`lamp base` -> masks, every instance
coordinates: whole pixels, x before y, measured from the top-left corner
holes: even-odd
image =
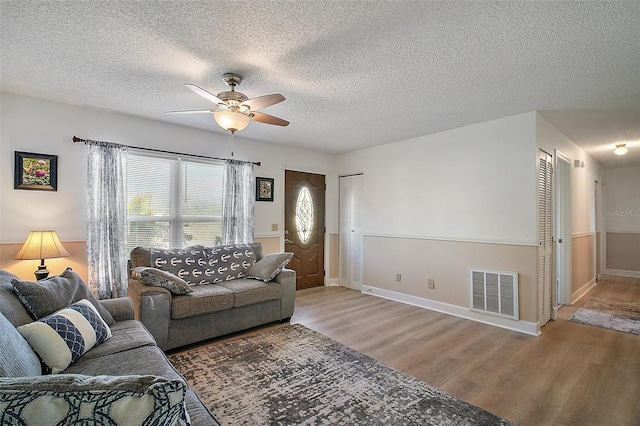
[[[45,265],[40,265],[36,271],[34,273],[37,280],[41,280],[47,278],[50,272],[51,271],[47,270]]]

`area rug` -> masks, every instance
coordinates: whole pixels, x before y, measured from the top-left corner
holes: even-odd
[[[289,325],[271,331],[221,344],[204,347],[169,356],[170,360],[222,425],[478,425],[512,425],[508,421],[404,374],[301,325]]]
[[[638,335],[640,332],[640,303],[635,303],[611,300],[607,300],[595,298],[591,298],[570,317],[569,321],[630,333]]]

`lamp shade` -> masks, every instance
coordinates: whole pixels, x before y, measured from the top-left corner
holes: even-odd
[[[64,257],[70,256],[69,254],[62,245],[55,231],[31,231],[27,239],[21,249],[16,256],[15,259],[19,260],[38,259],[46,259]]]
[[[249,124],[252,119],[248,116],[241,113],[225,110],[215,111],[213,114],[215,120],[220,127],[232,133],[245,129]]]

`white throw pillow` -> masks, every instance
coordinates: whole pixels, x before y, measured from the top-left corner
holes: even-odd
[[[87,299],[82,299],[66,308],[31,323],[18,327],[18,330],[53,373],[60,373],[81,356],[96,345],[100,344],[111,337],[111,331],[109,327],[101,317],[93,305]]]

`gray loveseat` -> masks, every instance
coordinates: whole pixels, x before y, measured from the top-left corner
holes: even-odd
[[[146,269],[154,273],[164,272],[188,282],[189,293],[176,294],[167,288],[145,284],[138,278],[130,278],[128,286],[129,296],[133,299],[137,318],[141,320],[163,351],[277,321],[286,322],[293,316],[295,302],[296,272],[283,268],[291,257],[289,253],[281,253],[263,256],[260,243],[211,247],[195,246],[180,249],[164,249],[137,247],[132,250],[130,256],[130,266],[133,271]]]
[[[76,380],[96,380],[107,387],[107,392],[111,394],[118,386],[123,387],[119,379],[129,379],[129,376],[152,375],[186,383],[179,373],[172,366],[141,322],[134,320],[133,304],[130,298],[122,298],[97,302],[108,311],[114,322],[110,326],[111,338],[85,353],[60,374],[41,375],[41,365],[16,327],[35,321],[17,297],[11,282],[16,276],[5,271],[0,271],[0,420],[10,410],[6,404],[9,386],[21,381],[28,392],[33,393],[33,389],[43,386],[52,386],[57,380],[58,386],[66,380],[72,382]],[[201,402],[195,393],[187,387],[183,394],[187,413],[192,425],[218,425],[218,423]],[[133,417],[134,413],[127,413],[128,418]]]

